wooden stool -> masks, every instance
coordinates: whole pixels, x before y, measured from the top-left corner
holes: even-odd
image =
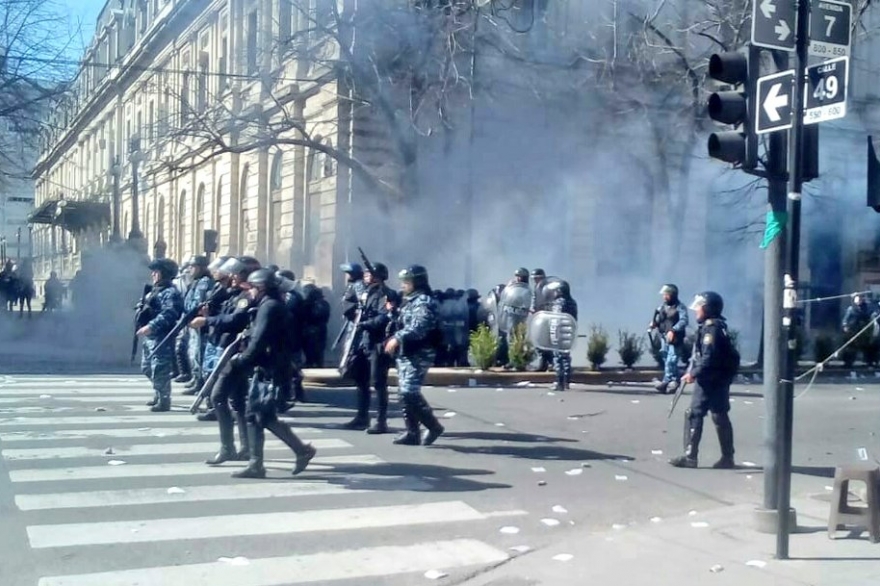
[[[833,492],[831,500],[831,508],[828,527],[828,535],[832,540],[836,531],[844,525],[848,524],[867,528],[869,532],[872,543],[880,542],[880,499],[878,499],[878,482],[880,482],[880,469],[870,469],[855,467],[836,467],[835,474]],[[860,481],[866,483],[866,507],[853,507],[848,504],[849,481]]]

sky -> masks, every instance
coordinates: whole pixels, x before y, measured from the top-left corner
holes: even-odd
[[[75,28],[77,22],[82,22],[83,45],[88,44],[94,31],[94,26],[100,11],[106,3],[106,0],[60,0],[60,5],[69,11],[71,22],[71,28]]]

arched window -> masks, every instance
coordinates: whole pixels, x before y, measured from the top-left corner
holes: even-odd
[[[283,154],[281,151],[277,151],[273,157],[270,178],[271,178],[270,185],[270,190],[274,192],[280,190],[282,186],[282,176]]]
[[[177,260],[182,263],[186,254],[185,245],[186,206],[186,190],[182,190],[179,197],[177,215],[177,231],[175,240],[175,244],[177,255]]]
[[[322,168],[324,178],[332,177],[335,173],[336,169],[336,163],[335,159],[328,155],[322,152],[323,164],[323,170]],[[333,146],[332,141],[328,139],[325,144],[332,152]]]
[[[307,177],[308,181],[318,181],[322,179],[323,173],[323,153],[313,148],[308,151],[309,153],[307,159]],[[320,135],[314,138],[316,143],[321,143],[322,139]]]
[[[194,244],[193,248],[194,252],[203,252],[203,235],[205,227],[205,223],[206,213],[204,208],[205,190],[205,186],[202,182],[198,187],[196,203],[194,211],[195,221],[195,225]]]

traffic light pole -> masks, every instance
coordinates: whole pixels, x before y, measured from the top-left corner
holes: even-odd
[[[780,386],[781,413],[783,425],[777,428],[778,493],[776,558],[784,560],[789,558],[791,468],[792,463],[793,406],[794,380],[797,362],[797,290],[799,270],[800,229],[801,219],[801,195],[803,184],[803,162],[804,74],[807,64],[810,6],[809,0],[799,0],[797,6],[795,81],[793,94],[792,125],[789,136],[789,164],[790,174],[787,207],[788,211],[786,259],[786,269],[783,281],[783,323],[787,345],[785,367]]]

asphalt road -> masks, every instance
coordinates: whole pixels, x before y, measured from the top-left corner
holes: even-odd
[[[216,449],[216,424],[199,423],[186,414],[187,397],[178,397],[171,414],[149,414],[143,403],[150,395],[148,383],[140,377],[106,376],[0,376],[0,583],[4,586],[166,586],[208,584],[215,586],[262,586],[288,584],[391,585],[434,583],[425,573],[436,569],[446,575],[440,583],[454,583],[515,556],[526,547],[541,547],[561,538],[574,527],[604,531],[617,524],[632,524],[735,504],[760,503],[763,486],[760,464],[764,408],[759,387],[735,386],[733,410],[738,462],[755,464],[732,471],[676,470],[665,463],[681,449],[683,399],[675,416],[666,420],[670,399],[638,386],[592,387],[556,394],[541,388],[433,388],[425,392],[448,432],[431,448],[393,446],[390,436],[371,436],[337,428],[351,416],[352,390],[309,389],[310,404],[294,409],[290,422],[319,449],[315,465],[295,479],[288,475],[293,455],[272,440],[267,445],[271,479],[262,481],[230,479],[229,473],[241,463],[212,470],[201,462]],[[794,494],[825,492],[836,465],[880,457],[880,443],[875,436],[880,388],[866,379],[838,385],[817,385],[796,401]],[[711,423],[707,421],[700,464],[707,468],[719,455]]]

